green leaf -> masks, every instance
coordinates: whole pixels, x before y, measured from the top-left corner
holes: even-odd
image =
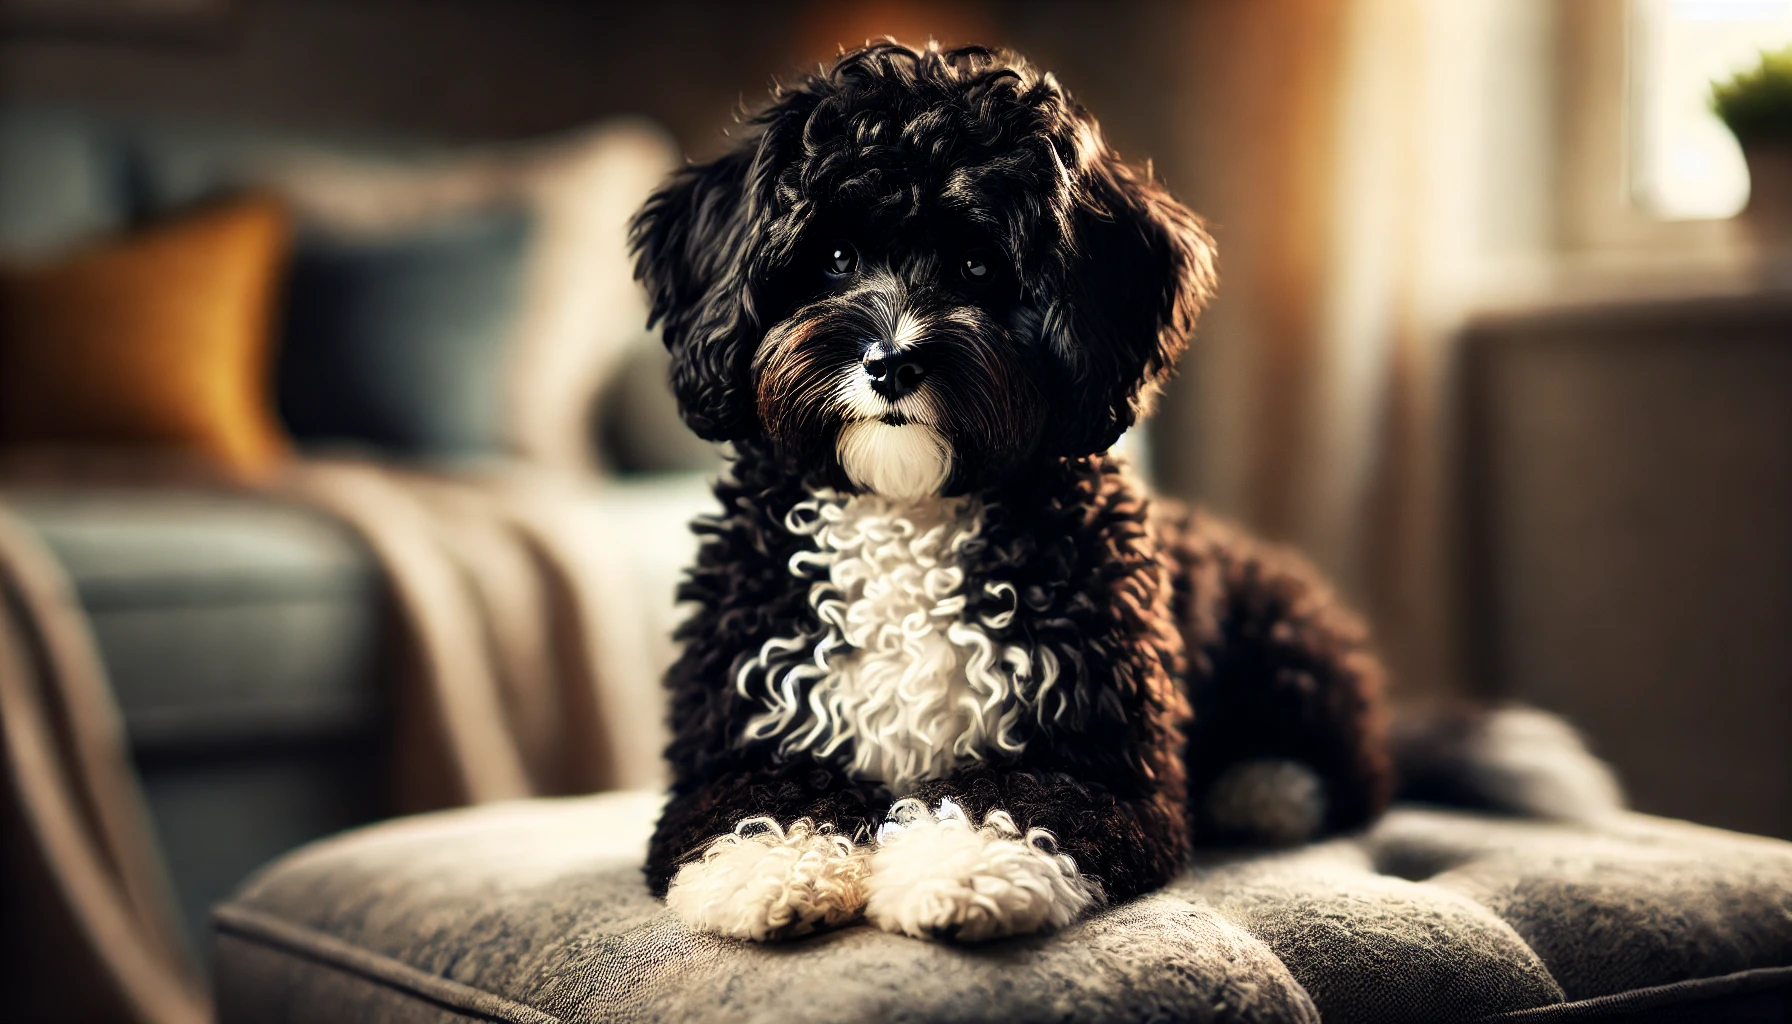
[[[1792,145],[1792,46],[1773,52],[1762,52],[1760,61],[1754,68],[1740,72],[1726,82],[1713,82],[1709,102],[1711,108],[1743,145],[1758,144]]]

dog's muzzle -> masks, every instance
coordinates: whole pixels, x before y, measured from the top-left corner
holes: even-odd
[[[882,339],[866,346],[858,366],[847,369],[840,395],[848,417],[836,440],[836,454],[848,477],[860,488],[898,500],[917,500],[940,493],[950,475],[952,464],[951,446],[937,428],[938,415],[925,385],[930,377],[923,346],[906,347]]]

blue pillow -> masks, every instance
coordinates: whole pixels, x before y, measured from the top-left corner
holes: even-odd
[[[296,246],[288,280],[276,385],[279,411],[293,436],[303,445],[349,445],[432,459],[495,456],[505,451],[503,416],[505,362],[529,245],[530,219],[523,209],[505,207],[471,212],[392,235],[371,238],[303,235]]]

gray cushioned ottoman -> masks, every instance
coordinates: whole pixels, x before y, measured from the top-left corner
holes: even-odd
[[[1111,1021],[1790,1020],[1792,1003],[1792,845],[1630,814],[1597,827],[1553,825],[1412,808],[1396,810],[1368,834],[1277,854],[1210,856],[1162,892],[1109,909],[1059,934],[969,947],[918,941],[859,926],[788,944],[757,946],[693,934],[647,894],[637,866],[659,799],[646,794],[501,804],[402,820],[335,837],[292,854],[266,870],[215,914],[215,981],[222,1022],[464,1021]]]

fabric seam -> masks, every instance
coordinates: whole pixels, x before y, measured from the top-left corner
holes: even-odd
[[[1684,980],[1551,1005],[1504,1012],[1478,1018],[1475,1024],[1497,1024],[1503,1022],[1595,1020],[1602,1018],[1587,1015],[1603,1011],[1622,1013],[1690,1005],[1712,999],[1771,991],[1777,988],[1792,988],[1792,965],[1751,969],[1718,976]]]
[[[258,944],[407,994],[469,1016],[515,1024],[562,1024],[560,1019],[528,1005],[508,999],[491,992],[433,974],[318,931],[244,908],[225,906],[213,911],[215,932]]]

